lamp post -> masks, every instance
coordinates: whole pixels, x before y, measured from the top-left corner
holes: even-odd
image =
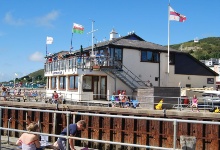
[[[15,82],[16,78],[18,75],[16,72],[14,75],[14,88],[15,86]]]
[[[32,88],[34,88],[34,77],[32,77]]]

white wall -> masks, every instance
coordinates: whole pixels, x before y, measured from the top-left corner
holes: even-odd
[[[167,61],[168,63],[167,53],[160,53],[160,86],[163,87],[177,87],[181,82],[181,86],[185,88],[186,84],[191,84],[191,87],[200,88],[204,86],[209,87],[214,87],[215,89],[215,84],[207,84],[207,78],[214,78],[214,80],[216,80],[215,76],[206,76],[192,75],[188,75],[174,74],[175,65],[169,65],[169,74],[168,72],[168,68]],[[123,65],[127,67],[130,70],[136,75],[139,76],[142,81],[147,81],[149,80],[153,85],[154,86],[159,86],[159,81],[155,81],[155,77],[159,77],[159,63],[141,62],[140,63],[141,52],[138,50],[128,49],[124,49],[123,54]]]
[[[155,77],[159,77],[159,63],[156,63],[140,62],[141,53],[139,52],[141,51],[129,49],[124,49],[123,54],[123,65],[128,68],[128,69],[142,80],[147,82],[149,80],[153,85],[154,86],[158,86],[159,81],[155,81]]]

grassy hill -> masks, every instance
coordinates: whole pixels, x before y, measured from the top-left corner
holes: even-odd
[[[27,75],[20,78],[18,78],[17,77],[16,82],[20,82],[24,83],[28,82],[41,83],[46,83],[46,77],[44,77],[44,69],[39,69],[41,70],[38,70]]]
[[[175,49],[185,51],[190,53],[191,55],[199,60],[206,60],[210,58],[220,58],[220,37],[209,37],[207,38],[201,39],[197,42],[194,42],[194,40],[178,44],[172,45],[169,46],[173,48]]]

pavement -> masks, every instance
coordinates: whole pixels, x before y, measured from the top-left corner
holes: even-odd
[[[1,145],[0,150],[22,150],[15,144],[18,139],[19,138],[11,137],[8,138],[8,136],[1,136]],[[97,149],[87,148],[75,146],[75,149],[78,150],[95,150]],[[43,150],[53,150],[53,148],[46,148]]]

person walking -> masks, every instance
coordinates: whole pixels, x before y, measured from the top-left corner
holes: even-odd
[[[80,131],[84,131],[86,127],[86,122],[83,120],[82,120],[78,121],[79,122],[73,124],[69,124],[69,131],[67,131],[67,127],[63,129],[63,130],[60,135],[65,136],[67,135],[67,132],[69,132],[69,136],[71,137],[76,136],[76,134]],[[58,149],[62,150],[66,150],[67,149],[66,142],[66,138],[58,138],[56,142],[52,145]],[[70,139],[72,138],[68,139],[69,145],[69,149],[72,150],[77,150],[73,147],[75,146],[74,141],[74,139]]]

